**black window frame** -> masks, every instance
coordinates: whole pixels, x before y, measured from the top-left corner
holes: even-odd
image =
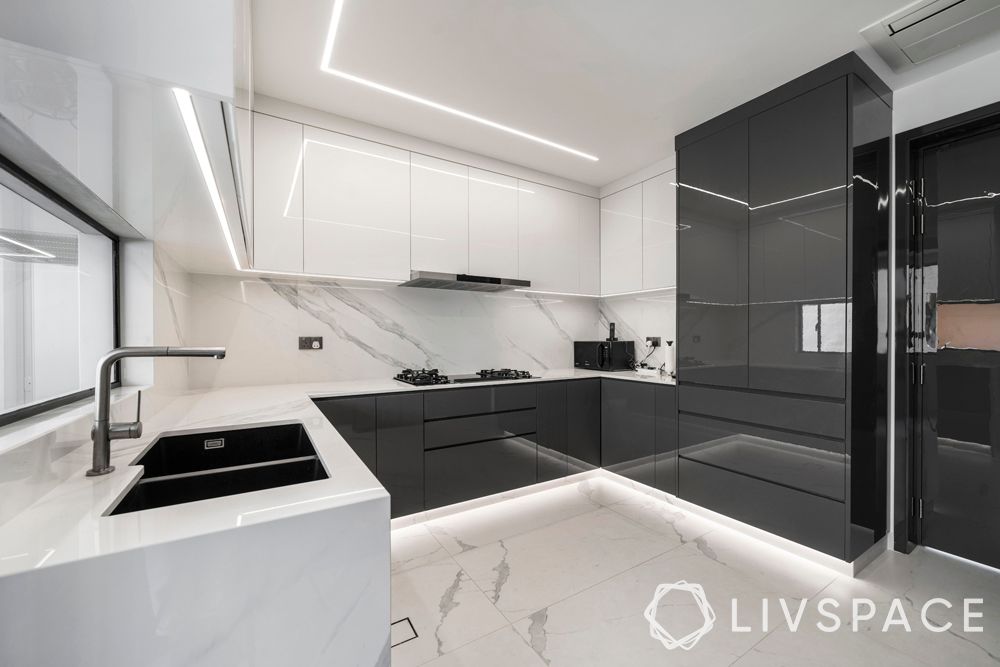
[[[73,217],[77,223],[81,223],[110,239],[112,246],[113,348],[121,345],[121,300],[121,283],[119,253],[120,238],[100,223],[6,158],[0,154],[0,170],[6,178],[0,178],[0,185],[8,189],[69,225],[78,226],[65,218],[67,214]],[[33,403],[7,412],[0,412],[0,428],[5,427],[52,410],[72,404],[94,396],[95,387]],[[114,380],[110,386],[117,388],[121,386],[120,366],[116,366]],[[37,195],[50,202],[52,206],[43,206],[38,202]],[[24,187],[31,190],[36,197],[26,197]],[[23,187],[10,187],[14,182]]]

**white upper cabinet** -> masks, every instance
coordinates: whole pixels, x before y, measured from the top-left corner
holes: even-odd
[[[255,114],[253,124],[253,245],[253,265],[255,269],[284,272],[303,272],[303,181],[302,177],[303,125],[265,115]]]
[[[642,183],[642,222],[643,234],[642,289],[650,289],[676,287],[677,238],[675,171],[670,171]]]
[[[518,209],[518,182],[515,178],[469,167],[468,230],[468,255],[469,273],[476,275],[509,278],[517,277],[518,257],[517,249]]]
[[[591,198],[534,183],[519,181],[518,198],[519,205],[518,226],[518,278],[532,281],[532,289],[577,294],[597,295],[595,242],[598,226],[594,213],[596,201]]]
[[[643,289],[643,184],[638,184],[602,199],[600,204],[601,248],[601,294],[615,294]]]
[[[304,271],[308,273],[364,278],[408,280],[410,267],[410,155],[407,151],[312,127],[304,127]]]
[[[470,209],[469,168],[464,165],[413,153],[410,157],[410,194],[411,250],[410,263],[412,270],[452,273],[469,273],[469,221]]]
[[[575,195],[579,212],[579,223],[580,293],[594,295],[600,295],[601,268],[600,233],[600,199],[579,195]]]

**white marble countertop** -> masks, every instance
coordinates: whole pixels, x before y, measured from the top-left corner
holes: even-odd
[[[601,377],[658,384],[673,384],[672,378],[640,376],[633,372],[607,372],[567,369],[546,371],[529,380],[418,387],[387,379],[227,388],[190,393],[172,399],[152,417],[144,418],[144,435],[141,439],[112,442],[113,473],[92,479],[84,474],[90,463],[90,442],[82,442],[63,463],[76,466],[61,484],[0,526],[0,576],[172,541],[341,506],[388,495],[386,491],[312,402],[311,398],[420,390],[445,390],[449,388]],[[113,516],[105,515],[141,476],[141,467],[130,465],[160,434],[243,425],[302,422],[329,474],[328,479]],[[34,422],[28,431],[39,428]]]

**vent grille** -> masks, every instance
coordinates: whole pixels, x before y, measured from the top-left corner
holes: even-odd
[[[932,0],[902,10],[863,30],[862,35],[871,43],[882,59],[896,71],[901,71],[960,47],[980,40],[1000,30],[1000,0]]]

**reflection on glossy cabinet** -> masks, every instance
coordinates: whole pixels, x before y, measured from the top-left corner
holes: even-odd
[[[410,261],[410,159],[407,151],[307,126],[304,130],[304,269],[306,273],[400,280],[409,279]]]
[[[288,272],[303,272],[303,181],[302,177],[303,125],[261,114],[255,114],[253,122],[253,226],[253,265],[255,269]]]
[[[643,259],[644,255],[643,240],[644,219],[643,214],[643,184],[638,184],[601,199],[601,294],[615,294],[640,290],[643,286]]]
[[[654,486],[655,476],[655,406],[654,385],[624,380],[601,379],[602,398],[601,403],[601,464],[603,468],[649,486]]]
[[[518,277],[532,282],[532,289],[579,294],[597,294],[599,278],[599,228],[598,205],[596,199],[531,182],[519,181],[518,198]]]
[[[464,165],[418,154],[411,153],[410,195],[411,251],[410,262],[412,270],[452,273],[469,273],[469,217],[470,209],[469,168]]]
[[[679,382],[694,382],[735,387],[746,387],[748,350],[747,327],[748,250],[747,167],[748,124],[744,120],[678,150],[678,223],[682,230],[678,236],[678,330],[677,365]]]
[[[847,271],[847,87],[846,78],[840,78],[751,117],[749,124],[749,191],[750,216],[749,239],[749,387],[836,397],[844,397],[848,315],[846,297]]]
[[[642,289],[655,289],[676,286],[677,238],[677,221],[675,171],[671,170],[642,183]]]
[[[505,278],[517,276],[518,180],[511,177],[470,167],[469,172],[468,211],[468,270],[470,274]]]

